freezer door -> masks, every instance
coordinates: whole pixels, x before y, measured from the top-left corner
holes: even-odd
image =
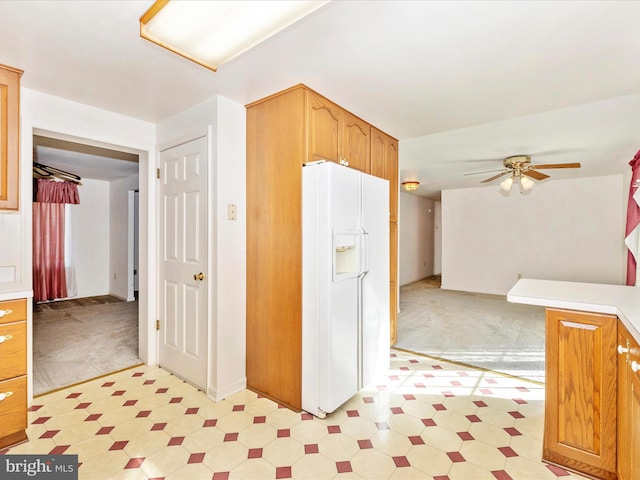
[[[365,263],[367,272],[361,279],[361,320],[360,324],[361,376],[359,384],[360,389],[372,382],[378,376],[388,370],[390,363],[390,330],[389,279],[389,181],[369,175],[362,174],[361,202],[362,206],[361,215],[362,228],[365,233],[367,250]]]
[[[334,266],[325,266],[332,268],[332,275],[327,275],[326,294],[322,299],[326,309],[323,321],[321,322],[320,355],[322,365],[320,371],[320,409],[331,413],[358,391],[358,296],[361,248],[361,232],[359,228],[360,172],[335,164],[328,164],[329,176],[325,200],[328,205],[329,218],[327,224],[326,245],[319,248],[330,248],[334,254]]]

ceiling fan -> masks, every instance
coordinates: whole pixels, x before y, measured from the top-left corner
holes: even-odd
[[[517,155],[508,157],[503,160],[504,169],[472,173],[466,175],[472,175],[499,171],[499,173],[480,182],[485,183],[491,182],[503,176],[510,174],[510,176],[499,185],[506,191],[510,191],[514,182],[520,183],[522,190],[528,190],[532,188],[535,183],[530,179],[539,180],[544,180],[550,176],[537,170],[546,169],[573,168],[581,168],[581,163],[564,163],[548,164],[532,165],[530,156],[526,155]]]

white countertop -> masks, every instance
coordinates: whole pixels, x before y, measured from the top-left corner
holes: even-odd
[[[507,294],[507,298],[510,302],[599,313],[615,314],[619,317],[636,340],[640,342],[640,287],[545,280],[527,279],[520,279]]]
[[[4,292],[0,291],[0,301],[21,299],[24,298],[29,298],[33,297],[33,293],[30,289],[29,291],[22,291]]]

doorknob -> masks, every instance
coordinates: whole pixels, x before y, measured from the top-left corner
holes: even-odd
[[[203,281],[205,279],[206,275],[203,273],[201,272],[197,274],[194,274],[194,280],[198,280]]]

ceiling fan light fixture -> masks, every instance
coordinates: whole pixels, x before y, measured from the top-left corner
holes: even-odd
[[[405,191],[410,192],[417,190],[419,186],[419,182],[417,181],[407,181],[402,183],[402,186]]]
[[[265,2],[261,1],[181,1],[157,0],[140,19],[140,36],[173,52],[214,71],[221,65],[248,50],[322,6],[326,4],[328,0],[285,1],[281,0]]]
[[[520,181],[521,187],[524,191],[528,191],[529,190],[534,186],[534,181],[526,177],[521,177]]]
[[[510,192],[514,181],[513,175],[500,183],[500,188],[506,192]]]

